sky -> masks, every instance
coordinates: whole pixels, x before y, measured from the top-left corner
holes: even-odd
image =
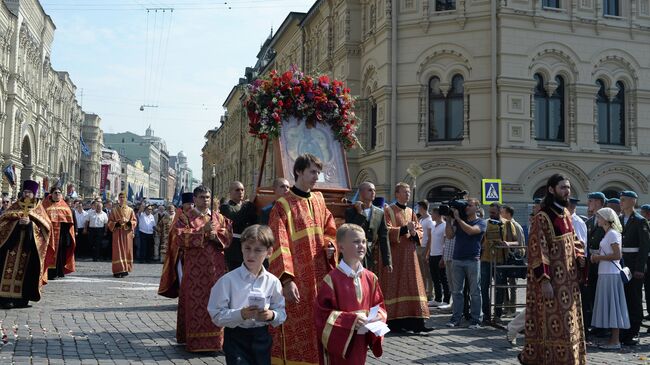
[[[68,71],[77,88],[77,100],[82,104],[84,112],[97,114],[101,117],[103,133],[117,133],[127,131],[142,135],[150,124],[155,134],[166,141],[170,156],[184,151],[195,177],[201,177],[201,149],[205,142],[204,136],[208,130],[217,127],[224,111],[222,105],[232,88],[244,74],[245,67],[254,65],[261,45],[273,29],[277,30],[290,11],[306,12],[314,2],[310,0],[232,0],[228,1],[196,0],[41,0],[41,4],[56,26],[52,48],[51,62],[56,71]],[[148,10],[172,8],[175,10]]]

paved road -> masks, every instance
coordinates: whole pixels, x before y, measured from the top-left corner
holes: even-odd
[[[0,311],[0,328],[7,337],[0,344],[0,364],[226,364],[223,355],[219,353],[197,355],[188,353],[175,343],[176,301],[155,295],[162,265],[150,264],[136,264],[135,272],[126,279],[115,279],[110,276],[110,263],[78,262],[78,272],[63,279],[50,282],[45,288],[43,299],[30,308]],[[492,328],[473,330],[465,328],[448,329],[443,327],[448,315],[434,314],[430,324],[440,328],[426,336],[389,335],[385,340],[384,355],[381,359],[369,358],[368,364],[516,364],[516,355],[521,348],[509,346],[504,339],[504,331]],[[642,346],[637,347],[634,352],[628,350],[618,353],[602,352],[590,349],[589,364],[650,364],[644,357],[650,358],[650,338],[642,338]]]

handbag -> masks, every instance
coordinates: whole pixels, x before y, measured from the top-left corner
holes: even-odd
[[[630,267],[622,267],[614,261],[610,261],[619,269],[619,273],[623,284],[626,284],[630,282],[632,278],[632,274],[630,269],[628,268]]]

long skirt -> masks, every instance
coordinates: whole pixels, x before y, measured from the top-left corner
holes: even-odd
[[[591,326],[598,328],[611,328],[626,329],[630,328],[630,324],[623,284],[619,274],[599,274],[596,289],[596,295],[593,310]]]

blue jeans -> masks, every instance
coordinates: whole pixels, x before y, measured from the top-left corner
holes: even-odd
[[[480,262],[480,266],[481,274],[480,272],[481,281],[480,279],[482,302],[482,311],[484,320],[491,320],[491,292],[490,288],[491,280],[491,262]],[[502,315],[505,289],[501,288],[496,289],[495,308],[495,313],[496,317],[500,317]],[[497,276],[495,282],[496,285],[503,285],[507,284],[507,279],[504,270],[497,270],[496,274]]]
[[[453,301],[451,322],[457,324],[461,321],[463,314],[463,289],[467,279],[470,291],[470,298],[471,302],[470,307],[471,323],[476,324],[480,323],[481,307],[480,280],[480,260],[453,260],[453,268],[452,273],[453,289],[452,293]]]

